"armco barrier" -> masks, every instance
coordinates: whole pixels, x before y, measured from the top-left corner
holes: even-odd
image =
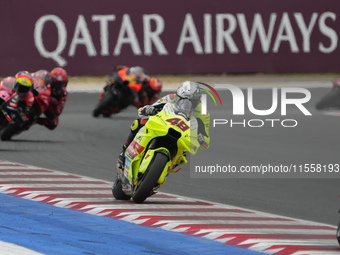
[[[116,64],[141,65],[155,74],[206,73],[285,72],[340,72],[340,52],[339,48],[340,22],[339,16],[340,2],[336,0],[257,0],[218,0],[208,1],[182,0],[165,1],[147,0],[143,1],[79,0],[61,0],[54,4],[43,0],[28,1],[22,0],[1,0],[0,5],[1,13],[0,31],[1,35],[0,46],[0,76],[13,75],[17,70],[26,69],[33,71],[42,68],[50,69],[57,65],[65,67],[71,75],[106,75]]]

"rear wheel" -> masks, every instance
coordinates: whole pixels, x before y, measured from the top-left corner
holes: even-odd
[[[115,99],[114,95],[110,92],[109,91],[105,93],[99,102],[96,107],[93,111],[92,114],[94,117],[98,117],[99,115],[103,114],[103,112],[107,109],[109,109],[114,106],[115,100]]]
[[[119,181],[118,177],[115,181],[114,185],[113,183],[112,191],[113,197],[118,200],[130,200],[131,196],[125,194],[122,190],[122,183],[120,179]]]
[[[150,164],[148,168],[144,174],[142,178],[137,185],[136,189],[132,197],[132,198],[136,203],[140,203],[144,202],[146,198],[150,196],[152,194],[153,188],[157,186],[157,182],[163,171],[168,161],[169,160],[167,156],[161,153],[156,153],[154,159]]]

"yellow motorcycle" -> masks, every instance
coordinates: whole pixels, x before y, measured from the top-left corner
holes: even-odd
[[[154,116],[150,116],[144,127],[139,130],[134,139],[125,152],[125,162],[124,171],[117,176],[112,188],[112,193],[115,198],[119,200],[128,200],[132,197],[133,201],[137,203],[142,203],[150,196],[156,193],[156,191],[165,181],[170,172],[177,172],[183,165],[187,163],[186,154],[188,153],[195,155],[200,145],[197,139],[197,119],[187,117],[190,101],[179,106],[172,104],[165,104],[162,110]]]

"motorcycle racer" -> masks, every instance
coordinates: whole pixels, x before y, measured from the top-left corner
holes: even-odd
[[[118,171],[122,171],[124,167],[125,157],[124,155],[127,148],[133,140],[137,133],[145,124],[147,122],[148,116],[157,114],[163,107],[166,103],[175,104],[177,108],[181,108],[185,115],[189,118],[191,123],[196,123],[191,121],[193,119],[197,119],[198,140],[201,149],[208,149],[210,142],[209,132],[210,122],[210,114],[203,115],[201,112],[201,105],[200,100],[201,94],[198,83],[193,82],[189,81],[185,81],[178,87],[175,94],[170,94],[163,97],[153,104],[142,107],[138,110],[138,114],[140,118],[136,119],[132,124],[130,133],[125,143],[121,152],[118,157],[117,164]],[[183,162],[179,162],[176,170],[179,170]]]
[[[66,87],[68,83],[68,76],[66,71],[63,68],[57,67],[50,72],[46,70],[40,70],[32,74],[33,77],[42,79],[45,83],[51,90],[51,100],[49,106],[44,113],[45,117],[41,117],[37,119],[37,123],[46,127],[51,130],[54,130],[57,126],[59,122],[59,118],[64,108],[68,94]]]
[[[104,117],[108,117],[112,115],[110,114],[117,113],[131,104],[138,108],[152,103],[159,98],[159,94],[162,87],[162,83],[159,79],[150,76],[148,72],[143,68],[139,66],[130,67],[124,66],[116,66],[113,72],[109,76],[107,84],[104,88],[104,91],[100,94],[99,99],[103,97],[104,93],[111,89],[111,87],[117,84],[123,85],[119,87],[123,90],[123,94],[125,98],[124,103],[122,103],[117,107],[110,109],[104,110]]]
[[[147,100],[148,100],[146,104],[148,104],[146,105],[152,104],[157,100],[159,99],[159,95],[162,88],[162,84],[161,80],[155,77],[152,77],[148,79],[147,87],[146,88]]]
[[[32,77],[28,71],[20,71],[15,75],[15,79],[14,92],[11,97],[13,97],[17,95],[19,96],[19,101],[17,107],[19,111],[19,114],[23,121],[27,121],[28,119],[28,113],[32,107],[35,101],[34,96],[31,90],[31,89],[33,85],[34,81]]]

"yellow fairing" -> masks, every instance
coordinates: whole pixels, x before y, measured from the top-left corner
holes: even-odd
[[[150,116],[144,127],[140,129],[133,141],[128,148],[126,153],[125,176],[127,177],[131,184],[136,185],[138,174],[144,174],[152,161],[156,153],[162,153],[168,156],[169,160],[165,166],[161,175],[158,180],[158,184],[163,184],[171,166],[182,160],[183,162],[187,163],[186,158],[183,156],[186,152],[195,155],[200,145],[197,141],[197,132],[193,132],[190,126],[190,122],[183,117],[175,114],[174,112],[164,110],[165,106],[161,112],[154,116]],[[170,131],[178,135],[177,140],[177,152],[175,155],[171,155],[171,150],[170,152],[165,143],[163,146],[157,146],[154,148],[150,148],[150,144],[153,139],[161,139],[169,134]]]

